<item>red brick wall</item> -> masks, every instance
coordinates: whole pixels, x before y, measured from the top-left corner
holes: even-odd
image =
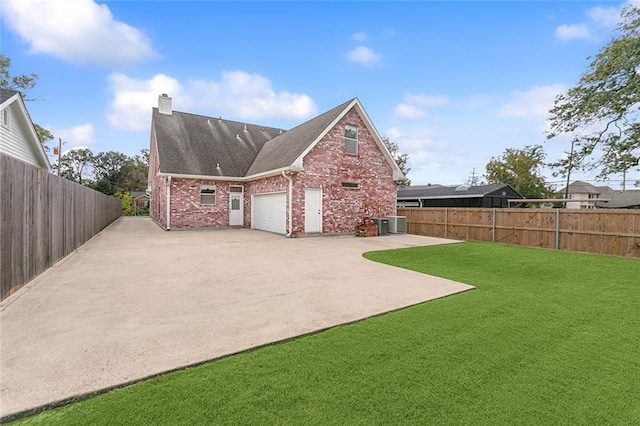
[[[150,150],[150,172],[149,186],[151,190],[150,209],[150,216],[153,221],[166,230],[166,178],[157,176],[159,170],[159,166],[156,147],[155,132],[152,127],[151,143]]]
[[[242,185],[238,183],[223,181],[211,181],[196,179],[179,179],[173,178],[171,184],[171,206],[170,211],[171,215],[170,226],[173,229],[207,227],[229,227],[229,191],[230,185]],[[200,185],[216,185],[215,205],[202,205],[200,202]]]
[[[349,233],[354,232],[356,224],[365,215],[372,217],[382,217],[396,214],[396,185],[393,179],[393,172],[356,110],[352,109],[343,118],[314,148],[304,159],[304,172],[295,177],[293,200],[294,204],[293,227],[294,233],[304,233],[304,188],[322,188],[323,202],[323,233]],[[344,152],[344,127],[347,123],[358,126],[358,156],[350,155]],[[361,184],[359,189],[342,188],[342,182],[353,182]]]

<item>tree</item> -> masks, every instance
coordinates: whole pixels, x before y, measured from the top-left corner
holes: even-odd
[[[22,74],[24,75],[10,76],[9,70],[11,63],[10,58],[0,53],[0,88],[2,88],[19,91],[24,94],[28,90],[32,89],[37,83],[39,77],[35,72],[28,75]]]
[[[64,178],[81,184],[85,184],[89,183],[85,177],[89,175],[90,169],[94,162],[94,156],[91,150],[86,148],[81,149],[73,149],[64,154],[60,159],[60,170],[58,171],[58,175]],[[53,168],[57,168],[56,164]]]
[[[605,178],[609,175],[624,172],[630,169],[640,169],[640,129],[638,104],[640,100],[640,7],[629,4],[622,11],[621,22],[618,27],[620,35],[612,40],[599,51],[577,84],[566,93],[558,96],[550,113],[550,130],[546,136],[550,139],[562,134],[568,135],[573,138],[574,153],[551,165],[559,169],[558,174],[565,175],[572,168],[579,168],[587,170],[598,170],[597,178]]]
[[[547,198],[553,194],[553,191],[546,182],[544,177],[541,175],[540,168],[544,165],[545,153],[540,145],[527,146],[523,149],[519,149],[507,148],[503,154],[499,157],[492,157],[486,166],[486,178],[489,183],[500,183],[509,185],[526,198],[540,199],[541,198]]]
[[[135,202],[130,192],[116,192],[113,196],[122,200],[122,214],[125,216],[131,216],[135,215]]]
[[[94,176],[95,180],[92,186],[95,189],[108,195],[112,195],[118,192],[126,192],[128,190],[123,183],[123,179],[126,173],[126,170],[131,160],[128,156],[122,153],[113,151],[103,152],[96,155],[94,159]]]
[[[15,76],[11,76],[9,70],[12,61],[7,56],[0,54],[0,88],[15,90],[21,93],[25,101],[34,100],[26,98],[26,92],[36,86],[39,76],[35,73],[19,75]],[[47,142],[53,139],[53,135],[47,130],[35,123],[34,124],[35,130],[41,142],[47,151],[49,149],[46,145]]]
[[[390,140],[389,136],[383,136],[382,139],[383,142],[389,151],[405,177],[405,179],[399,182],[398,181],[398,186],[402,187],[411,185],[411,180],[407,178],[407,176],[411,169],[409,168],[407,163],[409,158],[408,153],[400,153],[398,145],[394,142]]]

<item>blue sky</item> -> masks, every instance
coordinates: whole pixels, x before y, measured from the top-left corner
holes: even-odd
[[[169,93],[177,110],[288,129],[353,97],[358,97],[381,134],[390,136],[410,158],[410,177],[414,184],[436,183],[454,185],[468,181],[473,171],[481,176],[490,157],[501,155],[505,149],[543,143],[549,161],[559,158],[570,148],[568,138],[545,141],[546,117],[555,96],[573,86],[587,67],[588,59],[613,37],[622,2],[596,2],[275,2],[28,0],[3,0],[0,48],[11,60],[13,74],[37,72],[41,80],[31,96],[38,98],[27,105],[34,121],[65,141],[65,149],[82,146],[97,152],[113,150],[132,155],[149,146],[151,107],[156,106],[159,93]],[[593,180],[593,173],[574,173],[575,179]],[[610,186],[619,188],[621,176],[611,176]],[[550,182],[563,181],[544,171]]]

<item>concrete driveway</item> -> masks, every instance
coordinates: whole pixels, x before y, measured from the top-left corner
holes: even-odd
[[[82,247],[0,304],[1,337],[0,360],[0,417],[143,378],[148,376],[266,344],[468,290],[470,286],[368,261],[361,254],[373,250],[447,243],[453,241],[412,235],[391,235],[377,238],[329,237],[289,239],[263,232],[245,229],[164,231],[147,219],[121,218]]]

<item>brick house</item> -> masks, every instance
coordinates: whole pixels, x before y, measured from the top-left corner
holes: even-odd
[[[286,235],[351,233],[363,216],[384,216],[396,214],[396,182],[404,177],[357,98],[351,100],[320,115],[288,131],[280,129],[173,111],[170,97],[161,94],[158,107],[152,110],[149,182],[151,198],[150,217],[160,226],[166,229],[205,227],[247,227]]]

